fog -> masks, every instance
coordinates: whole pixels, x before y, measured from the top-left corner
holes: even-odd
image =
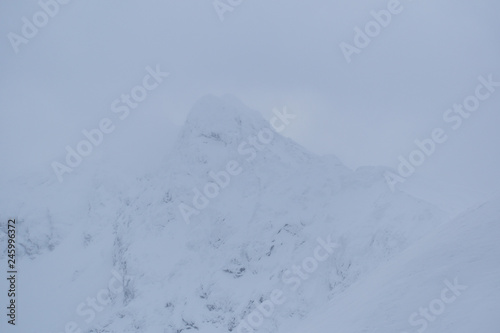
[[[269,119],[274,108],[288,108],[299,117],[284,133],[317,154],[335,154],[352,169],[362,165],[385,165],[397,169],[400,155],[407,157],[416,147],[414,141],[428,138],[434,128],[446,128],[449,136],[403,186],[429,188],[446,193],[460,192],[476,198],[488,196],[500,186],[497,170],[500,166],[499,154],[500,90],[493,94],[455,131],[443,119],[444,112],[474,93],[480,76],[500,81],[500,41],[499,2],[491,0],[402,1],[387,25],[348,61],[340,46],[342,42],[354,45],[356,27],[363,29],[374,18],[370,11],[387,10],[389,1],[354,2],[344,1],[253,0],[245,1],[219,16],[211,1],[72,1],[62,5],[34,37],[14,47],[8,33],[21,35],[25,16],[30,22],[41,7],[36,1],[0,2],[0,75],[0,149],[2,153],[2,179],[44,172],[54,178],[51,162],[64,160],[66,146],[74,147],[83,138],[82,130],[96,128],[101,119],[112,116],[111,103],[143,81],[147,67],[159,66],[171,75],[117,126],[82,164],[80,172],[91,172],[104,164],[135,174],[157,170],[161,165],[190,109],[197,99],[206,94],[233,94]]]

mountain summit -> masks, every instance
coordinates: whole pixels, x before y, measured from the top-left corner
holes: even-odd
[[[124,275],[141,277],[130,281],[127,300],[117,300],[107,321],[109,329],[119,331],[134,325],[139,331],[152,332],[151,327],[168,327],[167,332],[194,330],[204,332],[245,332],[252,327],[259,332],[274,332],[283,323],[307,316],[311,308],[321,307],[340,295],[382,263],[397,255],[439,224],[445,216],[437,208],[402,193],[390,193],[379,169],[367,167],[356,171],[349,170],[333,157],[321,157],[307,151],[295,142],[282,136],[257,112],[250,110],[234,98],[207,96],[198,101],[189,115],[175,147],[168,159],[170,167],[158,180],[152,179],[145,183],[141,194],[128,200],[129,204],[113,220],[115,269]],[[288,300],[282,304],[274,304],[271,310],[269,300],[279,294]],[[259,311],[273,312],[255,327]],[[227,170],[230,163],[240,172],[232,174]],[[190,210],[188,225],[183,212],[187,206]],[[119,319],[126,310],[128,320]]]

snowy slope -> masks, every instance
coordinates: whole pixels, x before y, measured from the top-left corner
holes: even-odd
[[[446,221],[446,215],[432,205],[401,192],[391,193],[384,181],[384,168],[365,167],[354,171],[347,168],[334,156],[321,157],[308,152],[297,144],[275,132],[270,136],[271,124],[232,96],[218,97],[208,96],[201,99],[193,108],[173,150],[168,154],[161,173],[127,180],[113,170],[101,170],[92,176],[78,175],[63,185],[48,181],[37,185],[39,200],[46,192],[52,196],[33,204],[20,204],[15,196],[6,197],[4,207],[23,217],[25,229],[34,231],[20,241],[34,249],[22,254],[22,284],[27,292],[20,296],[25,306],[23,316],[38,319],[32,322],[21,321],[23,331],[63,332],[65,325],[72,322],[83,332],[183,332],[189,330],[212,333],[241,331],[251,320],[257,332],[273,332],[308,318],[318,310],[345,297],[383,265],[388,265],[406,250],[414,248]],[[229,183],[186,221],[181,209],[182,205],[194,207],[193,200],[197,192],[213,181],[211,173],[221,173],[231,161],[236,162],[241,172],[231,177]],[[260,320],[255,309],[273,297],[273,291],[280,291],[285,300]],[[87,305],[89,298],[97,298],[103,288],[112,296],[104,305],[93,309]],[[113,294],[109,285],[118,274],[121,290]],[[252,149],[251,142],[260,135],[271,140]],[[76,193],[78,205],[65,193]],[[56,273],[40,269],[53,266]],[[37,232],[36,224],[47,225]]]
[[[500,234],[500,199],[487,203],[460,217],[443,225],[388,262],[380,266],[372,273],[366,276],[314,316],[303,321],[298,328],[287,325],[283,326],[278,332],[354,332],[381,332],[410,333],[414,332],[465,333],[475,332],[496,333],[500,331],[500,320],[497,315],[500,296],[500,275],[498,238]]]

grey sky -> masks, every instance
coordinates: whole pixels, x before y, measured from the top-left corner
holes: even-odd
[[[147,66],[159,65],[171,74],[105,141],[84,164],[90,169],[103,160],[140,171],[145,164],[158,165],[193,103],[202,95],[233,93],[249,106],[269,117],[273,108],[286,106],[300,116],[286,133],[312,151],[336,154],[351,168],[367,164],[397,166],[399,154],[408,155],[415,147],[412,141],[429,136],[433,128],[445,126],[442,117],[445,110],[474,92],[478,76],[491,74],[500,82],[500,2],[493,0],[400,1],[403,9],[348,65],[339,47],[340,42],[353,43],[355,26],[362,27],[371,20],[370,11],[386,9],[388,1],[341,1],[257,0],[245,1],[220,21],[210,1],[72,1],[59,11],[16,55],[7,37],[8,32],[20,34],[23,16],[31,18],[40,8],[36,1],[1,1],[0,6],[0,148],[2,152],[2,167],[8,176],[39,169],[51,172],[50,162],[63,158],[65,145],[74,146],[82,137],[81,130],[96,127],[100,119],[109,116],[111,102],[141,82]],[[500,103],[500,89],[455,132],[417,172],[409,182],[426,181],[451,191],[458,187],[481,192],[490,192],[498,188]]]

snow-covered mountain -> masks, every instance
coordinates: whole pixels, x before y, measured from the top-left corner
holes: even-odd
[[[19,217],[20,230],[23,316],[31,319],[19,322],[25,332],[64,332],[67,326],[85,332],[145,332],[157,333],[195,331],[206,333],[225,332],[285,332],[303,322],[303,330],[314,332],[383,332],[416,331],[403,325],[417,304],[421,304],[433,287],[428,282],[458,276],[468,283],[481,283],[480,279],[466,281],[474,272],[462,273],[461,263],[480,272],[492,263],[494,252],[481,259],[480,254],[494,246],[492,242],[481,245],[482,236],[495,237],[496,219],[490,218],[473,230],[467,217],[450,223],[446,214],[430,204],[401,192],[391,192],[384,179],[384,167],[365,167],[354,171],[347,168],[335,156],[316,156],[278,133],[290,121],[301,121],[285,110],[277,110],[269,121],[231,96],[221,97],[208,96],[199,100],[190,114],[174,148],[167,156],[161,172],[131,180],[120,177],[118,172],[101,170],[90,177],[75,175],[73,180],[60,184],[53,180],[37,181],[33,197],[23,203],[12,193],[3,197],[2,220],[10,213]],[[444,321],[433,327],[441,332],[471,332]],[[498,286],[495,275],[483,277],[490,287]],[[473,310],[474,296],[461,307]],[[369,297],[364,297],[366,289],[379,288]],[[498,217],[498,210],[493,209],[484,215]],[[499,296],[493,293],[488,299],[493,305]],[[460,246],[477,250],[475,256]],[[485,293],[486,287],[478,287],[478,292]],[[48,266],[54,270],[39,269]]]

